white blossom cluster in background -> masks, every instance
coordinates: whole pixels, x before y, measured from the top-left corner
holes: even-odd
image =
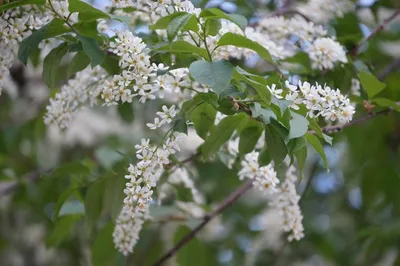
[[[133,249],[139,239],[139,234],[142,228],[144,221],[149,218],[149,210],[147,205],[145,211],[139,214],[133,218],[129,215],[122,211],[117,218],[115,227],[113,233],[113,239],[115,246],[122,254],[126,256],[134,251]]]
[[[335,18],[336,17],[343,17],[347,13],[355,9],[355,2],[348,0],[309,0],[304,3],[297,4],[296,9],[303,14],[313,21],[317,23],[326,23]]]
[[[66,128],[76,112],[82,108],[88,101],[90,105],[94,105],[97,101],[97,97],[95,88],[99,86],[98,82],[106,78],[106,73],[103,68],[98,66],[92,69],[89,65],[87,68],[77,73],[75,78],[68,80],[68,83],[61,87],[61,91],[56,94],[54,98],[50,99],[50,103],[46,108],[46,113],[44,117],[45,124],[55,124],[62,128]]]
[[[321,116],[327,120],[332,122],[337,121],[340,123],[346,123],[352,120],[353,114],[356,112],[348,97],[341,93],[339,89],[333,89],[326,85],[321,85],[317,83],[313,85],[308,82],[303,82],[299,81],[298,86],[292,85],[287,81],[285,83],[287,88],[289,88],[289,92],[283,98],[283,89],[277,89],[275,84],[267,87],[278,100],[284,98],[292,103],[289,107],[295,110],[299,109],[299,104],[304,104],[307,109],[309,110],[307,114],[310,118]]]
[[[291,232],[287,239],[290,241],[295,240],[299,240],[304,237],[304,228],[302,222],[303,217],[299,205],[300,196],[297,194],[295,185],[297,180],[295,173],[296,169],[293,165],[288,167],[286,173],[286,177],[284,181],[277,189],[276,197],[271,204],[273,206],[279,210],[284,219],[283,226],[283,230],[286,232]]]

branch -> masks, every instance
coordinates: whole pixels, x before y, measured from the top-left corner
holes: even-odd
[[[252,187],[253,180],[249,180],[241,186],[236,190],[229,195],[215,210],[208,214],[204,216],[203,221],[199,225],[186,235],[171,249],[152,265],[156,266],[161,265],[176,254],[182,247],[195,237],[198,232],[210,222],[210,221],[235,202],[247,191]]]
[[[353,56],[355,56],[357,55],[360,48],[363,45],[373,38],[381,31],[394,19],[400,14],[400,9],[396,10],[391,16],[386,19],[376,28],[365,38],[357,45],[354,47],[350,54]]]
[[[392,112],[393,110],[393,108],[388,108],[381,111],[373,113],[369,113],[369,114],[365,116],[349,122],[345,124],[341,125],[327,126],[321,129],[325,133],[333,133],[342,131],[345,128],[358,124],[362,123],[371,119],[378,116],[382,115],[386,115]],[[315,131],[309,131],[309,133],[315,134]],[[400,101],[396,104],[400,105]]]
[[[398,70],[400,67],[400,58],[398,58],[393,61],[380,72],[378,73],[377,78],[382,81],[383,80],[390,74],[394,71]]]

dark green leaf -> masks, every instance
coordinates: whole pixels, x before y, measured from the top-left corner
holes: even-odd
[[[209,131],[213,127],[215,119],[216,113],[216,109],[211,106],[211,105],[207,103],[204,103],[200,105],[191,113],[191,119],[194,124],[194,129],[195,127],[196,132],[201,138],[206,139]]]
[[[277,127],[272,124],[270,124],[265,127],[265,137],[267,149],[270,157],[274,162],[276,166],[279,166],[280,164],[285,158],[288,152],[287,147],[283,138],[282,135],[277,128]]]
[[[44,5],[46,4],[46,0],[18,0],[10,3],[5,4],[1,4],[0,2],[0,13],[2,13],[10,9],[11,9],[24,5],[31,5],[35,4],[40,5]]]
[[[228,32],[223,35],[218,42],[219,47],[220,46],[229,45],[233,45],[237,47],[247,48],[252,50],[256,52],[264,59],[271,63],[275,63],[273,59],[268,50],[258,43],[249,39],[246,37],[242,35]]]
[[[156,49],[156,51],[159,50],[168,51],[172,53],[179,54],[179,53],[190,54],[196,54],[200,56],[205,59],[207,59],[208,55],[207,51],[203,48],[198,47],[187,42],[183,41],[177,41],[170,44],[168,44]]]
[[[361,71],[359,77],[360,75],[360,81],[363,87],[367,93],[370,100],[371,99],[372,99],[380,92],[386,87],[386,84],[380,81],[373,75],[363,71]]]
[[[243,155],[252,151],[253,151],[264,129],[261,123],[253,120],[250,120],[247,124],[246,126],[240,133],[239,147],[239,151],[240,155]]]
[[[134,113],[132,103],[125,102],[123,103],[118,105],[118,112],[123,121],[127,123],[132,123],[134,119]]]
[[[116,265],[116,261],[118,253],[114,246],[113,237],[112,235],[114,230],[114,226],[110,221],[105,227],[101,229],[97,235],[96,239],[94,241],[91,251],[91,257],[93,266],[112,266]]]
[[[392,108],[398,112],[400,112],[400,106],[397,102],[390,100],[386,98],[376,98],[372,100],[372,101],[378,105],[376,106],[383,107],[388,107]]]
[[[79,12],[78,19],[81,21],[88,21],[100,19],[110,19],[110,16],[102,11],[96,8],[89,4],[79,0],[69,0],[69,4],[68,8],[71,13]]]
[[[233,133],[240,124],[248,119],[247,114],[242,113],[232,116],[225,117],[215,128],[202,146],[202,152],[203,158],[207,159],[211,156],[215,154],[225,142],[229,140]]]
[[[22,63],[26,65],[29,55],[38,49],[38,45],[42,40],[60,35],[71,31],[72,30],[64,26],[64,21],[60,19],[56,18],[38,30],[34,32],[28,37],[23,40],[19,45],[18,58]]]
[[[42,76],[43,80],[48,87],[50,88],[54,88],[57,86],[58,80],[58,74],[61,60],[67,52],[68,51],[68,47],[67,43],[62,43],[62,44],[55,48],[45,57],[43,65],[43,69]]]
[[[173,129],[174,131],[186,134],[186,135],[188,134],[187,127],[186,119],[182,118],[178,118],[175,123]]]
[[[47,237],[46,242],[47,246],[57,246],[66,239],[72,237],[71,232],[75,225],[82,217],[81,215],[67,215],[69,216],[64,216],[57,221],[53,230],[51,234]]]
[[[94,182],[94,183],[90,185],[86,193],[84,201],[85,211],[86,209],[85,219],[88,223],[89,226],[93,226],[100,216],[102,211],[103,205],[103,199],[106,188],[106,184],[105,179],[101,179]]]
[[[98,34],[97,26],[97,22],[95,20],[93,21],[80,21],[74,24],[73,25],[74,29],[80,34],[87,37],[96,37]]]
[[[260,117],[262,118],[264,123],[267,124],[271,123],[271,118],[276,120],[277,118],[274,112],[269,108],[262,108],[260,104],[259,103],[255,103],[254,106],[251,107],[252,115],[252,116],[256,118]]]
[[[197,20],[195,15],[193,14],[186,13],[182,12],[182,14],[171,19],[166,29],[167,29],[167,34],[169,42],[173,41],[176,36],[177,36],[178,32],[184,29],[187,30],[198,31],[197,24]]]
[[[85,53],[85,52],[81,50],[82,51],[77,52],[75,56],[73,57],[71,61],[68,65],[67,72],[67,78],[69,78],[76,74],[76,73],[81,71],[85,69],[90,63],[90,59],[89,58]]]
[[[224,60],[215,61],[210,63],[205,61],[197,61],[192,63],[189,68],[190,73],[198,82],[202,84],[209,85],[218,95],[229,88],[229,84],[232,78],[234,68],[228,61]]]
[[[103,206],[104,210],[108,212],[111,216],[114,221],[117,218],[121,210],[123,204],[123,200],[125,197],[123,190],[125,187],[126,179],[122,176],[118,176],[112,175],[109,177],[107,177],[105,186],[106,188],[104,193]],[[124,163],[126,162],[122,161]]]
[[[64,204],[71,196],[71,195],[77,191],[78,191],[78,188],[76,187],[71,187],[63,192],[58,199],[53,211],[52,220],[54,220],[54,221],[59,218],[59,213],[61,209]]]
[[[77,38],[81,41],[83,48],[83,49],[88,57],[90,58],[91,62],[91,66],[94,67],[104,62],[106,56],[105,52],[102,51],[98,43],[95,39],[86,37],[81,35],[77,35]]]
[[[303,147],[297,150],[294,154],[296,158],[298,163],[298,167],[300,171],[300,177],[299,182],[301,182],[303,175],[303,171],[305,164],[307,156],[307,148],[308,147],[304,146]]]

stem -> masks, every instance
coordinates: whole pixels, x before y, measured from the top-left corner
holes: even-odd
[[[206,35],[206,25],[208,21],[208,19],[205,23],[204,27],[203,28],[203,39],[205,46],[207,52],[209,57],[209,61],[212,62],[212,57],[207,44]]]
[[[247,191],[252,187],[253,180],[249,180],[241,186],[227,197],[215,210],[208,214],[204,216],[203,221],[199,225],[186,235],[172,248],[153,264],[155,266],[161,265],[176,254],[180,249],[192,239],[196,236],[196,234],[214,218],[220,214],[223,211],[230,206],[235,202]]]
[[[353,56],[355,56],[357,55],[360,48],[363,45],[373,38],[381,31],[395,18],[400,14],[400,9],[397,9],[392,15],[386,19],[376,28],[365,38],[357,45],[354,47],[350,54]]]

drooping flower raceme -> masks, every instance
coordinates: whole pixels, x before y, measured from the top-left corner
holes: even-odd
[[[304,237],[304,228],[302,222],[303,217],[299,205],[300,196],[297,194],[295,185],[297,180],[297,178],[295,174],[296,168],[292,165],[288,167],[286,173],[286,177],[283,183],[277,188],[276,197],[270,204],[279,210],[284,219],[283,228],[284,232],[291,232],[287,239],[290,241],[295,240],[299,240]]]

